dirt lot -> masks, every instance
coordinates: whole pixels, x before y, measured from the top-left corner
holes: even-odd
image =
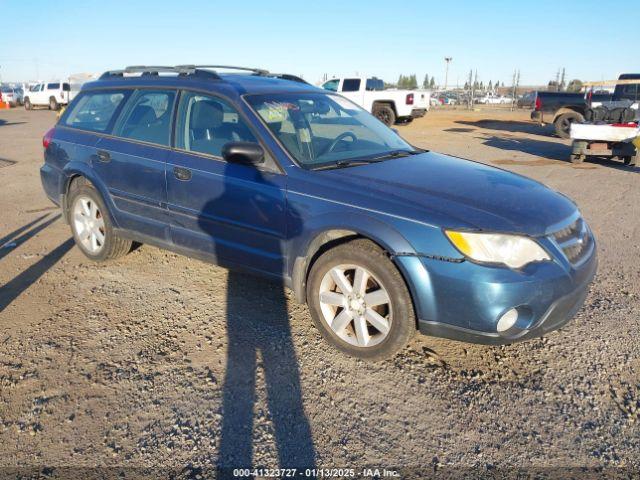
[[[0,244],[16,242],[0,250],[0,424],[0,466],[77,467],[107,466],[160,468],[164,476],[173,471],[193,476],[217,465],[234,466],[253,451],[253,465],[265,466],[315,464],[319,467],[403,467],[404,477],[426,478],[433,472],[455,475],[472,466],[485,472],[515,472],[509,468],[535,468],[554,475],[568,467],[610,468],[608,474],[640,470],[640,297],[639,171],[610,162],[569,164],[569,144],[527,121],[528,112],[437,110],[399,131],[418,146],[494,164],[534,178],[572,197],[578,204],[599,240],[600,269],[585,305],[574,321],[547,337],[505,347],[478,346],[419,336],[395,359],[371,365],[339,355],[327,347],[313,327],[307,309],[282,296],[273,284],[146,246],[116,262],[98,265],[89,262],[71,242],[69,231],[41,190],[38,170],[42,161],[41,136],[55,119],[51,111],[0,110]]]

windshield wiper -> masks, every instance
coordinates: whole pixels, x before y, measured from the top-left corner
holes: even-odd
[[[369,161],[380,161],[385,159],[394,158],[398,158],[410,156],[425,152],[422,150],[416,150],[418,149],[409,151],[407,150],[396,150],[392,151],[376,156],[368,158]]]
[[[376,163],[382,160],[370,159],[354,159],[346,160],[340,160],[327,164],[318,166],[313,168],[313,170],[321,170],[350,167],[353,166],[366,165],[372,163]]]
[[[412,151],[404,150],[397,150],[386,152],[383,154],[371,157],[356,157],[356,158],[340,160],[313,168],[313,170],[322,170],[340,168],[363,165],[380,162],[387,159],[406,157],[426,152],[425,150],[417,149]]]

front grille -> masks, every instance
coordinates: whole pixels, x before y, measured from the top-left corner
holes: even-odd
[[[558,246],[572,265],[577,265],[589,255],[593,246],[593,238],[586,224],[582,218],[579,218],[570,225],[553,233],[552,236]]]

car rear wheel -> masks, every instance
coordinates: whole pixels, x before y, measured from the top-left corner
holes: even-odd
[[[58,110],[59,106],[59,105],[55,98],[53,97],[51,97],[49,103],[49,109],[52,110]]]
[[[24,104],[25,110],[32,110],[32,105],[29,98],[28,97],[24,99]]]
[[[390,126],[394,125],[396,120],[396,116],[394,111],[392,107],[388,105],[376,105],[373,109],[373,115],[386,125]]]
[[[84,254],[93,261],[103,261],[117,258],[124,255],[132,249],[132,242],[115,235],[109,214],[100,195],[92,185],[84,180],[74,182],[69,195],[69,221],[75,242]]]
[[[365,239],[357,239],[329,250],[316,261],[310,272],[307,287],[307,296],[311,313],[315,324],[327,341],[346,354],[366,360],[379,360],[392,356],[405,346],[417,328],[411,298],[403,278],[395,266],[378,246]]]

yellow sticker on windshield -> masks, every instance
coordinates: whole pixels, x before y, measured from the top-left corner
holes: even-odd
[[[266,102],[263,108],[259,110],[260,115],[269,123],[274,122],[280,122],[284,121],[287,117],[287,111],[292,110],[299,110],[299,107],[295,104],[287,102],[277,102]]]

